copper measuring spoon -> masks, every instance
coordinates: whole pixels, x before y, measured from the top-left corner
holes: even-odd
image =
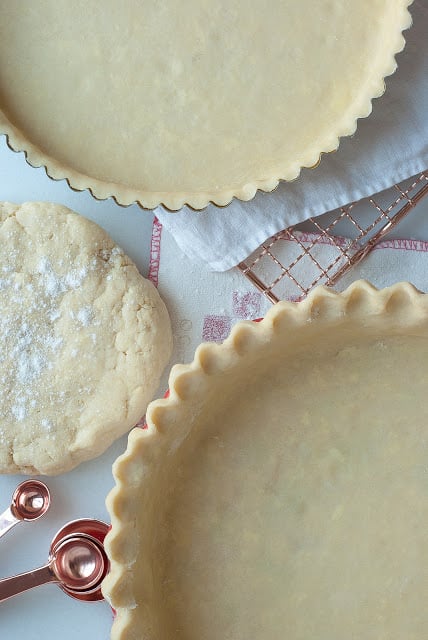
[[[0,515],[0,537],[6,534],[13,526],[22,521],[30,522],[43,516],[49,508],[51,500],[49,489],[43,482],[37,480],[29,479],[20,483],[13,493],[11,505]]]
[[[91,601],[102,600],[101,584],[109,569],[109,562],[104,549],[101,535],[105,535],[109,526],[99,521],[84,520],[83,523],[93,522],[98,524],[98,529],[94,530],[94,535],[82,532],[76,532],[66,535],[62,535],[66,530],[75,529],[80,521],[74,521],[61,529],[55,537],[51,545],[48,563],[38,569],[0,580],[0,602],[34,587],[49,583],[56,583],[70,596],[80,600]],[[104,528],[103,533],[100,533],[100,528]]]

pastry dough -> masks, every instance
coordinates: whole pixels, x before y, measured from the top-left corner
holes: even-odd
[[[280,179],[294,180],[303,166],[317,165],[321,153],[337,149],[339,137],[354,133],[357,119],[371,113],[371,100],[384,92],[384,77],[395,71],[395,54],[405,46],[401,32],[410,25],[409,0],[243,0],[127,1],[63,0],[0,0],[0,132],[6,133],[14,150],[25,150],[31,165],[45,165],[52,178],[67,178],[75,189],[89,188],[99,199],[113,195],[122,205],[137,201],[148,208],[163,203],[174,210],[186,203],[200,209],[212,201],[223,206],[234,196],[248,201],[258,189],[273,190]]]
[[[403,640],[425,640],[428,632],[428,575],[425,560],[428,550],[427,422],[428,418],[428,298],[405,283],[380,291],[361,281],[339,295],[321,287],[301,303],[279,303],[261,324],[239,323],[223,345],[202,345],[191,365],[172,368],[170,398],[153,402],[147,412],[148,429],[131,432],[127,451],[113,466],[117,485],[107,499],[113,526],[106,542],[113,567],[103,591],[117,610],[112,639],[149,638],[155,640],[205,640],[262,638],[266,640],[341,640],[345,638]]]
[[[154,286],[139,274],[135,265],[99,226],[61,206],[47,203],[28,203],[17,205],[0,202],[0,472],[54,474],[66,471],[83,461],[99,455],[117,438],[134,426],[142,416],[159,383],[159,378],[171,352],[171,330],[167,311]]]

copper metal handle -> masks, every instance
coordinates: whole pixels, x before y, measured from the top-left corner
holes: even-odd
[[[55,575],[50,564],[48,564],[40,568],[11,577],[0,580],[0,602],[4,601],[13,596],[17,595],[30,589],[51,582],[59,582],[58,578]]]
[[[20,521],[13,513],[9,506],[0,516],[0,539],[4,535],[14,526]]]

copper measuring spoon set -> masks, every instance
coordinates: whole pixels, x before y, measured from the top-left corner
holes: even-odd
[[[102,600],[101,584],[109,569],[109,561],[104,549],[104,539],[109,529],[106,523],[93,519],[78,519],[68,523],[59,530],[52,541],[50,547],[48,561],[44,566],[9,578],[0,579],[0,602],[34,587],[49,583],[55,583],[68,595],[81,601],[93,601]],[[51,499],[49,489],[43,482],[30,479],[19,484],[12,497],[11,505],[0,515],[0,538],[19,522],[30,522],[43,516],[49,508]]]

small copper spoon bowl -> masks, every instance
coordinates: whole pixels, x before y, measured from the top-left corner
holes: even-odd
[[[82,546],[73,550],[69,549],[69,553],[60,562],[62,578],[57,584],[66,594],[75,599],[83,601],[99,601],[104,599],[101,589],[102,582],[110,569],[110,564],[102,542],[93,536],[83,533],[75,533],[59,539],[57,543],[51,547],[50,560],[56,556],[58,562],[58,553],[69,540],[78,541]]]
[[[51,544],[51,548],[54,548],[60,540],[68,536],[79,534],[83,534],[91,536],[103,544],[106,536],[110,528],[108,524],[100,520],[89,518],[83,518],[79,519],[73,520],[65,524],[55,535]]]
[[[0,602],[34,587],[49,583],[55,583],[66,593],[73,598],[85,601],[91,601],[102,600],[101,584],[109,569],[109,562],[102,541],[92,535],[76,531],[68,535],[60,535],[62,531],[68,528],[77,528],[78,520],[62,528],[55,537],[51,545],[48,563],[38,569],[0,580]],[[108,525],[99,521],[90,521],[96,523],[97,534],[102,529],[108,530]]]
[[[51,546],[51,551],[55,549],[60,542],[66,538],[77,535],[82,536],[86,536],[99,543],[101,547],[104,559],[105,567],[105,572],[102,580],[109,570],[109,561],[104,549],[104,540],[109,530],[109,525],[102,521],[89,518],[84,519],[78,519],[68,522],[57,532],[52,541]],[[65,585],[60,583],[58,586],[69,596],[82,601],[96,601],[104,599],[101,590],[101,583],[98,588],[87,591],[76,591]]]
[[[55,550],[51,559],[54,573],[60,584],[73,592],[90,591],[97,588],[104,574],[105,569],[102,554],[99,545],[85,537],[79,536],[65,538]]]
[[[51,499],[50,493],[48,487],[42,482],[31,478],[20,483],[15,490],[13,494],[11,504],[0,516],[0,537],[6,534],[15,525],[22,521],[29,522],[36,520],[44,515],[50,507]]]

